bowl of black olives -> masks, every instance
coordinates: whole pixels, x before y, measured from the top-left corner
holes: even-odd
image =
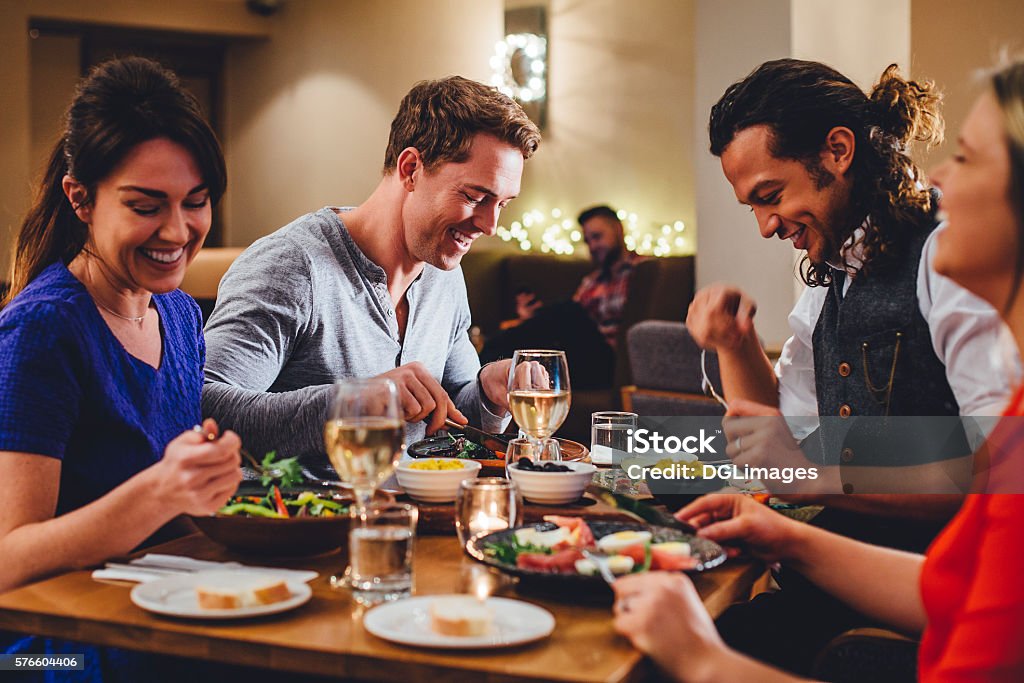
[[[592,479],[596,468],[593,464],[582,462],[534,462],[525,457],[507,466],[508,476],[517,484],[525,498],[533,503],[551,505],[561,505],[578,500]]]

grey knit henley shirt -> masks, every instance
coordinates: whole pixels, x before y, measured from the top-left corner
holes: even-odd
[[[479,359],[468,337],[470,314],[465,283],[460,267],[447,272],[428,265],[406,292],[410,312],[402,342],[383,269],[368,259],[352,239],[341,218],[345,209],[325,208],[302,217],[251,245],[231,266],[219,286],[217,304],[205,328],[207,351],[202,405],[204,415],[216,418],[223,429],[232,429],[240,435],[246,448],[258,456],[275,449],[280,457],[299,456],[315,473],[326,463],[322,434],[335,379],[374,376],[417,360],[438,380],[470,421],[488,431],[501,432],[509,418],[493,415],[482,403],[478,381]],[[406,424],[406,444],[424,437],[425,422]]]

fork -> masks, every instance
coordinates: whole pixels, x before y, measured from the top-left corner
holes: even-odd
[[[278,478],[283,474],[281,470],[276,468],[266,468],[249,452],[244,447],[240,447],[240,452],[241,456],[246,459],[257,472],[276,478]],[[201,425],[195,425],[191,430],[203,434],[207,440],[213,441],[217,438],[214,434],[205,432]]]
[[[702,391],[713,398],[728,412],[728,405],[722,396],[716,391],[714,386],[708,375],[706,368],[706,350],[701,348],[700,361],[700,367],[702,376],[701,383]]]
[[[255,457],[244,448],[240,448],[240,454],[249,461],[255,470],[260,473],[275,478],[280,478],[283,474],[282,470],[275,468],[267,468],[260,464]]]
[[[608,585],[612,586],[616,579],[610,568],[607,555],[598,555],[584,548],[580,550],[584,557],[594,563],[597,567],[599,572]]]

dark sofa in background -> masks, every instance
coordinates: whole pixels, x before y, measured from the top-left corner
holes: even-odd
[[[574,391],[570,414],[558,435],[589,444],[591,412],[621,409],[620,388],[632,383],[626,340],[628,329],[638,322],[651,319],[682,321],[694,293],[695,281],[694,256],[649,259],[638,265],[632,280],[629,300],[624,311],[615,364],[613,385],[605,390]],[[547,304],[571,298],[584,275],[593,269],[589,260],[545,255],[511,253],[504,250],[478,250],[469,252],[462,260],[474,325],[479,326],[485,337],[497,332],[501,321],[515,317],[515,292],[521,287],[529,287]]]

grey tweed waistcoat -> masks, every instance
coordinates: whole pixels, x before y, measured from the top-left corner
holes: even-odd
[[[963,454],[966,443],[957,424],[952,427],[955,437],[950,441],[950,421],[946,419],[940,444],[925,438],[918,432],[929,432],[931,422],[913,422],[911,434],[902,423],[897,431],[887,416],[959,416],[959,406],[946,377],[946,368],[935,353],[927,321],[922,317],[917,292],[918,269],[924,244],[935,224],[911,237],[898,264],[883,272],[859,273],[843,296],[841,276],[833,280],[812,336],[818,410],[820,416],[840,416],[824,420],[820,433],[823,463],[830,464],[883,465],[914,464]]]
[[[883,273],[857,275],[844,297],[840,295],[842,285],[841,278],[834,278],[813,333],[815,378],[819,415],[842,415],[847,407],[851,415],[882,416],[886,415],[917,416],[958,415],[959,407],[947,380],[945,366],[935,354],[927,322],[921,314],[917,293],[918,270],[923,246],[931,230],[922,230],[908,242],[901,264]]]

